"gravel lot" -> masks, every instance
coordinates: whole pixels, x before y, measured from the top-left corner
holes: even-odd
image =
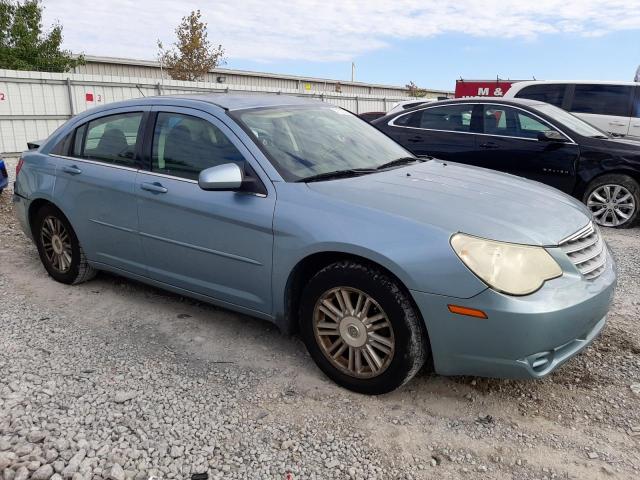
[[[72,288],[50,280],[38,261],[36,250],[20,231],[12,216],[10,190],[0,195],[0,476],[7,480],[102,480],[146,479],[150,476],[181,479],[206,470],[210,478],[287,479],[399,479],[505,478],[510,479],[640,479],[640,229],[604,233],[618,260],[620,283],[607,329],[591,348],[542,381],[510,381],[465,377],[446,378],[422,373],[402,389],[382,397],[366,397],[346,391],[326,380],[308,357],[300,339],[283,336],[268,323],[206,305],[118,277],[101,273],[94,281]],[[8,160],[10,175],[15,169],[15,160]]]

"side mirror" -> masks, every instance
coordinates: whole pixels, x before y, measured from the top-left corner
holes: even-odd
[[[564,135],[557,131],[553,130],[549,130],[545,131],[539,132],[537,137],[539,141],[561,143],[565,143],[569,141]]]
[[[235,163],[228,163],[211,167],[200,172],[198,180],[199,187],[204,190],[236,190],[241,188],[244,178],[243,172],[240,166]]]

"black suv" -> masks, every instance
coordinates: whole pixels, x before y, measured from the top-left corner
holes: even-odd
[[[601,225],[615,227],[629,227],[638,219],[640,208],[640,142],[614,138],[562,109],[540,101],[471,98],[431,103],[373,120],[372,124],[418,156],[428,156],[503,171],[546,183],[584,201],[593,214],[595,221]]]

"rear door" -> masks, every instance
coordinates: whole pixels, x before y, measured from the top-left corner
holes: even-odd
[[[261,170],[248,150],[225,124],[212,115],[195,109],[172,107],[154,107],[151,121],[154,125],[147,133],[146,157],[151,159],[148,170],[139,172],[136,185],[141,239],[150,276],[161,282],[257,312],[269,314],[271,310],[271,278],[273,235],[272,226],[275,203],[275,192],[271,184],[256,173]],[[207,191],[200,189],[197,179],[201,170],[229,162],[237,163],[256,180],[263,192]]]
[[[569,111],[604,131],[617,136],[625,136],[630,132],[631,114],[634,97],[636,93],[633,85],[583,84],[575,84]]]
[[[149,109],[134,108],[116,109],[92,117],[74,131],[71,144],[64,151],[53,155],[59,158],[53,196],[69,219],[89,259],[104,265],[142,275],[146,274],[138,232],[138,216],[134,189],[135,181],[140,162],[141,132]]]
[[[545,183],[568,193],[572,193],[576,180],[576,171],[579,154],[579,148],[574,142],[558,143],[537,140],[538,132],[558,129],[531,112],[518,108],[496,104],[484,104],[482,116],[482,134],[477,136],[478,150],[476,165],[509,173]]]
[[[634,139],[640,140],[640,86],[636,86],[635,89],[636,90],[633,104],[632,115],[630,122],[629,132],[628,135]]]
[[[415,155],[419,156],[428,155],[441,159],[465,163],[469,163],[472,159],[475,149],[475,142],[472,129],[474,104],[449,104],[445,105],[428,107],[403,114],[395,118],[384,131]]]

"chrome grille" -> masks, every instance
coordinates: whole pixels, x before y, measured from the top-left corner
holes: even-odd
[[[560,242],[560,247],[584,277],[590,280],[597,278],[605,270],[607,259],[607,248],[604,240],[598,228],[592,223],[590,224],[569,237]]]

